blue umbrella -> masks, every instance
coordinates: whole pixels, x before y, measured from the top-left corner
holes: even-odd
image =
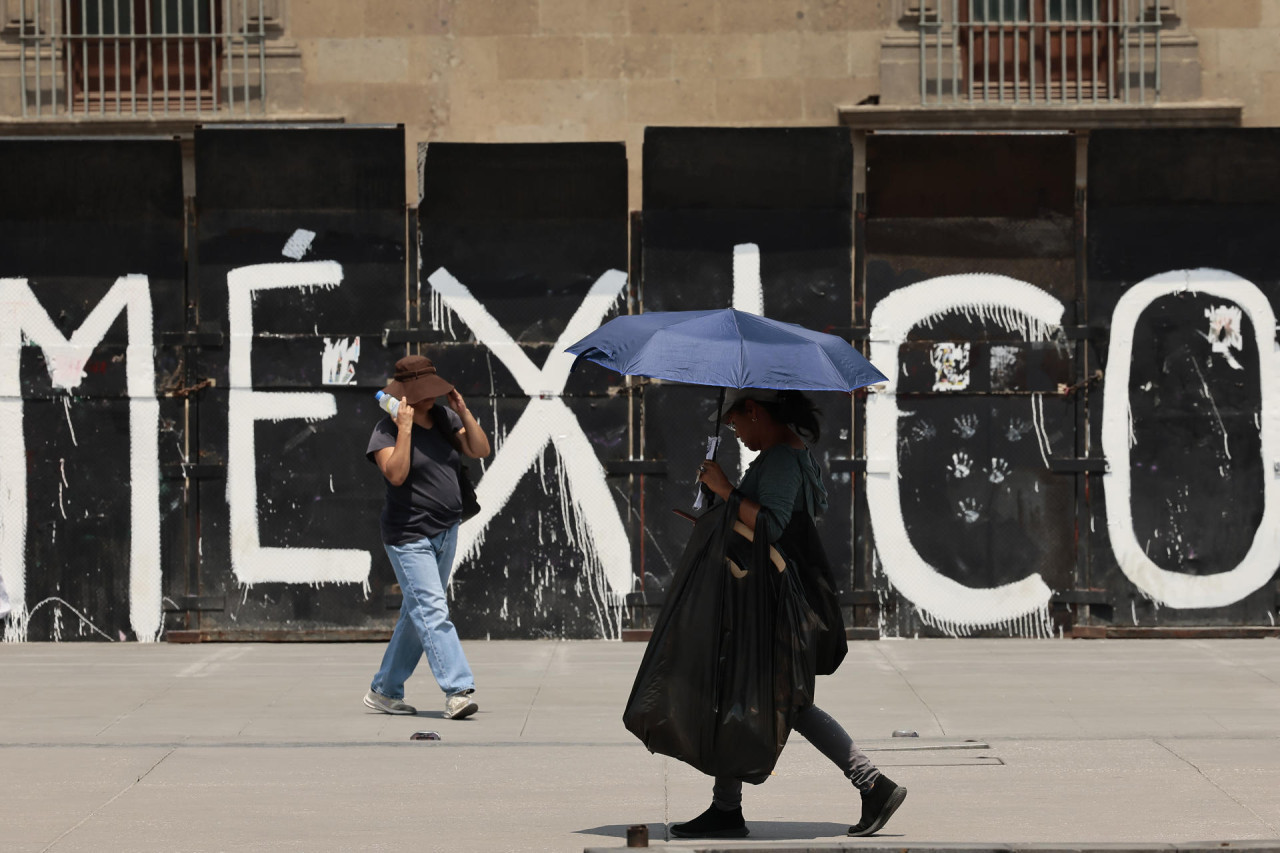
[[[888,379],[843,338],[734,309],[658,312],[618,316],[565,350],[620,373],[723,388],[750,388],[848,392]]]

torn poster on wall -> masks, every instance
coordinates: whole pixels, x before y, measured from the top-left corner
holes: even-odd
[[[934,391],[964,391],[969,387],[970,379],[969,366],[970,346],[969,342],[940,342],[933,345],[930,360],[935,370]]]

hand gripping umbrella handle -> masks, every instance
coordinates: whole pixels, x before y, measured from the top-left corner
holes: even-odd
[[[722,424],[722,415],[726,393],[726,387],[720,387],[716,408],[715,428],[713,434],[715,436],[719,436]],[[706,484],[702,482],[701,487],[705,504],[710,507],[716,497]],[[718,454],[718,441],[715,448],[710,458],[713,462]]]

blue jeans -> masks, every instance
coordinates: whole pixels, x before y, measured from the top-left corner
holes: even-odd
[[[437,682],[447,696],[474,688],[474,678],[449,615],[446,588],[456,549],[458,526],[442,533],[401,545],[384,545],[402,590],[403,598],[399,617],[377,673],[370,685],[375,692],[394,699],[404,699],[404,683],[411,676],[424,652]]]

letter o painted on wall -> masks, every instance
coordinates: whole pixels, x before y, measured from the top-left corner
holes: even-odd
[[[1205,608],[1226,606],[1241,600],[1268,583],[1280,565],[1280,498],[1276,475],[1277,452],[1280,441],[1280,402],[1277,398],[1280,361],[1275,342],[1276,318],[1267,297],[1252,283],[1227,271],[1204,269],[1167,272],[1142,281],[1124,294],[1113,313],[1106,381],[1103,396],[1102,445],[1110,470],[1104,477],[1108,533],[1120,569],[1142,591],[1160,603],[1175,608]],[[1144,552],[1133,526],[1130,439],[1131,408],[1130,381],[1135,330],[1143,312],[1158,298],[1186,291],[1233,301],[1247,314],[1259,339],[1257,373],[1261,394],[1261,454],[1264,488],[1264,511],[1248,552],[1231,570],[1200,576],[1162,569]]]

